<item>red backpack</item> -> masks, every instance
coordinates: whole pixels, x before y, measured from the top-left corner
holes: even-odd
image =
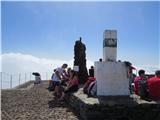
[[[83,92],[86,93],[87,93],[87,90],[89,86],[92,82],[96,80],[96,78],[94,77],[89,77],[85,84],[84,83]]]

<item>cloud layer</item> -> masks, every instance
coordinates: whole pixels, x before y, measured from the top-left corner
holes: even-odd
[[[5,88],[10,88],[11,86],[10,87],[11,74],[12,76],[12,88],[13,87],[17,86],[19,83],[19,74],[21,80],[20,84],[31,79],[33,80],[34,78],[31,73],[34,72],[40,72],[43,80],[50,79],[53,69],[58,67],[62,65],[63,63],[67,63],[72,69],[73,65],[73,60],[64,61],[62,60],[56,60],[43,58],[39,58],[34,56],[20,53],[6,53],[1,55],[0,60],[2,64],[0,64],[1,70],[3,72],[2,77],[3,83],[2,87]],[[159,69],[159,67],[158,66],[148,65],[144,66],[138,65],[136,65],[137,70],[142,69],[146,70],[146,73],[153,74],[154,74],[155,70]],[[95,65],[93,61],[87,60],[87,65],[88,69],[91,65]]]
[[[1,55],[2,66],[2,70],[1,71],[11,74],[14,74],[23,73],[36,71],[42,73],[52,73],[53,69],[58,67],[62,65],[63,63],[67,63],[72,69],[73,65],[73,60],[70,60],[66,61],[53,59],[39,58],[31,55],[19,53],[6,53]],[[155,70],[159,69],[158,66],[149,65],[145,66],[141,66],[137,65],[137,68],[140,69],[145,69],[147,73],[154,73],[155,71]],[[89,60],[87,60],[87,65],[88,69],[91,65],[94,65],[94,62]]]
[[[55,60],[57,59],[51,60],[53,59],[40,58],[30,55],[18,53],[5,53],[4,55],[3,53],[1,57],[2,61],[2,71],[7,73],[14,74],[26,72],[31,72],[35,71],[42,72],[52,72],[54,68],[56,68],[60,66],[64,63],[67,63],[72,69],[73,65],[73,60],[64,61],[62,60]],[[87,63],[87,67],[91,66],[92,64],[93,66],[93,62],[88,60]]]

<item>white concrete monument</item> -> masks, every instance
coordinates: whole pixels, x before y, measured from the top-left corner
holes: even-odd
[[[103,40],[103,60],[106,61],[116,61],[117,57],[117,31],[115,30],[106,30],[104,31]]]
[[[97,95],[102,96],[128,96],[129,94],[129,79],[127,76],[127,68],[125,64],[125,63],[116,61],[117,55],[117,31],[115,30],[105,30],[104,34],[103,49],[103,61],[101,62],[95,62],[95,76],[97,80]]]

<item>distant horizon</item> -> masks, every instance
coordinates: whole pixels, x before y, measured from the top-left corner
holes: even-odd
[[[15,74],[29,72],[33,72],[35,71],[44,73],[49,72],[47,73],[52,73],[54,68],[60,67],[63,63],[67,63],[69,68],[70,66],[72,69],[74,65],[73,64],[74,59],[71,59],[66,61],[58,59],[57,59],[39,58],[39,57],[27,54],[15,53],[5,53],[1,55],[2,57],[2,72],[5,72],[11,74]],[[155,71],[159,69],[159,66],[149,65],[140,65],[133,64],[134,68],[135,66],[137,70],[143,69],[147,71],[145,72],[148,74],[154,74]],[[87,59],[87,63],[86,61],[87,66],[86,66],[88,70],[91,66],[94,66],[94,62],[96,62],[97,61],[92,61]],[[16,66],[18,68],[16,72],[15,70]],[[126,60],[125,60],[121,62],[128,61]],[[21,62],[22,64],[20,64]],[[21,65],[23,64],[23,66]],[[98,62],[98,59],[97,60]],[[13,67],[10,67],[11,66]]]

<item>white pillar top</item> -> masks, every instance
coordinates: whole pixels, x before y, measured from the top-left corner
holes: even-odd
[[[103,47],[117,47],[117,30],[105,30],[103,36],[103,44],[104,42]]]
[[[115,30],[105,30],[103,36],[103,60],[106,61],[116,61],[117,57],[117,31]]]

